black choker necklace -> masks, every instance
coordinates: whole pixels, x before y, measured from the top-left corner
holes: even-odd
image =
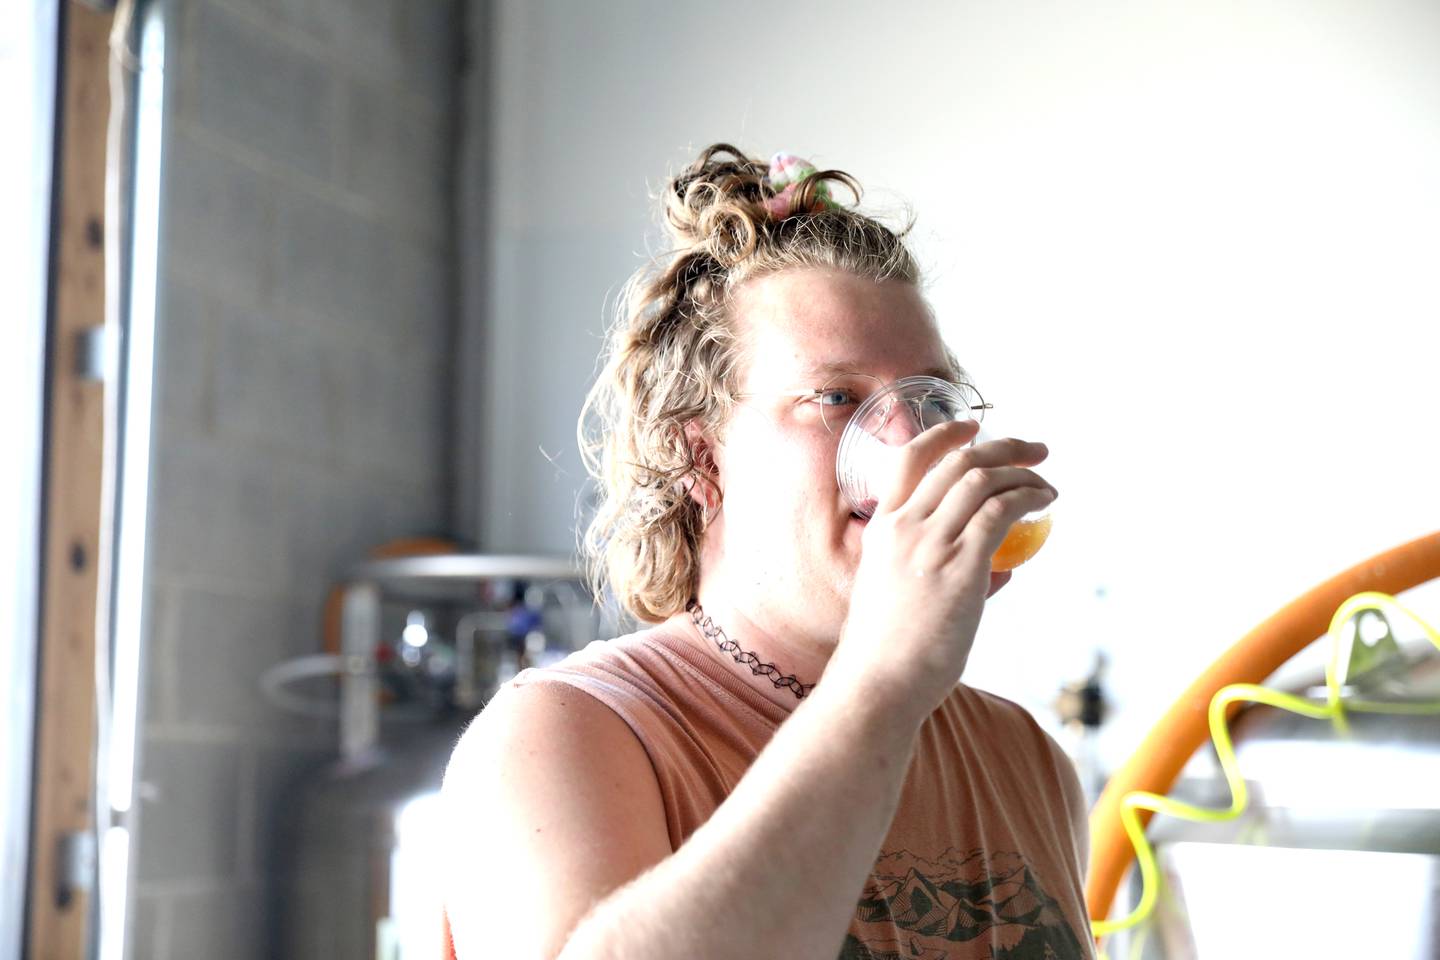
[[[706,638],[715,640],[722,651],[731,654],[736,662],[750,667],[754,675],[768,677],[776,688],[788,688],[801,700],[814,688],[815,684],[803,684],[793,675],[781,676],[778,668],[773,664],[761,663],[756,655],[743,650],[733,641],[706,615],[697,600],[691,598],[686,608],[696,626]]]

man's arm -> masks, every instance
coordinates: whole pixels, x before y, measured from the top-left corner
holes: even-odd
[[[866,880],[894,815],[922,716],[853,687],[821,684],[797,707],[718,810],[677,852],[671,853],[658,786],[648,758],[627,725],[609,709],[582,694],[541,687],[519,687],[496,699],[466,734],[447,774],[445,792],[459,838],[447,902],[460,956],[580,960],[691,957],[707,960],[746,960],[773,955],[830,960],[838,954]]]

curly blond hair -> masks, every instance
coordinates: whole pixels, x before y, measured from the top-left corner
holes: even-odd
[[[598,506],[579,543],[596,600],[610,596],[627,612],[642,621],[660,622],[684,609],[698,587],[700,546],[709,515],[687,492],[691,483],[704,483],[717,504],[724,497],[706,470],[699,470],[684,428],[693,419],[717,438],[730,417],[743,360],[728,307],[735,291],[746,281],[792,268],[829,267],[877,281],[895,280],[919,286],[921,272],[903,240],[911,226],[894,230],[852,208],[825,201],[821,184],[838,183],[860,201],[859,183],[843,172],[828,169],[804,178],[793,192],[788,216],[774,217],[765,204],[777,195],[767,180],[768,165],[724,143],[712,145],[668,184],[663,195],[666,228],[677,246],[668,256],[637,271],[623,289],[605,347],[603,368],[586,398],[576,431],[581,455],[597,486]],[[947,348],[951,368],[964,375]]]

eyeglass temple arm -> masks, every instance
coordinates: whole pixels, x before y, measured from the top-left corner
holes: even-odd
[[[809,389],[786,391],[767,391],[736,393],[732,395],[733,400],[741,400],[759,397],[813,397],[819,395],[825,391],[820,388],[809,388]]]

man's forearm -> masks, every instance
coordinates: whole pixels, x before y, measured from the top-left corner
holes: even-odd
[[[831,960],[838,955],[862,890],[894,816],[915,743],[919,722],[902,711],[884,710],[879,702],[861,703],[821,684],[786,720],[729,797],[681,849],[598,904],[577,927],[560,955],[561,960],[642,959],[682,956],[708,960],[751,960],[774,956]]]

